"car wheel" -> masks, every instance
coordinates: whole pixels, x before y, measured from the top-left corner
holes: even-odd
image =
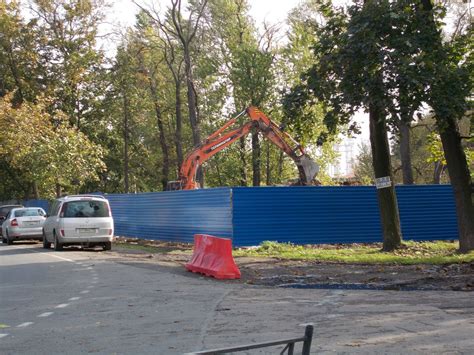
[[[110,242],[105,242],[103,246],[103,250],[106,251],[107,251],[111,250],[112,246],[112,243]]]
[[[57,238],[56,232],[53,232],[54,240],[54,249],[55,251],[59,251],[63,250],[63,246],[58,240],[58,236]]]
[[[8,245],[12,245],[13,244],[13,240],[11,238],[10,240],[9,234],[7,229],[6,233],[6,237],[7,243]]]
[[[44,230],[43,231],[43,248],[45,249],[49,249],[51,247],[51,243],[47,241],[47,240]]]

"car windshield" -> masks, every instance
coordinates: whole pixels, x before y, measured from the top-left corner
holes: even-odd
[[[14,213],[14,217],[19,217],[38,216],[44,216],[45,214],[44,210],[36,208],[28,208],[30,209],[25,209],[15,210]]]
[[[64,213],[63,217],[68,218],[76,218],[99,217],[109,217],[109,211],[107,203],[103,201],[89,200],[82,200],[76,201],[66,202],[64,207],[62,209]]]

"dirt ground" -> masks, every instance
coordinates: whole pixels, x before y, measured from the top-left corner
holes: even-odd
[[[280,287],[309,288],[400,290],[429,290],[474,291],[474,262],[458,264],[436,265],[425,264],[419,265],[365,264],[288,260],[273,258],[236,257],[235,260],[242,274],[241,279],[231,281],[250,284]],[[130,240],[120,238],[114,246],[112,252],[124,257],[145,261],[171,267],[184,266],[190,259],[192,246],[186,244],[166,243],[154,241]],[[136,250],[123,246],[124,241],[136,245],[151,245],[156,248],[153,252],[146,250]]]

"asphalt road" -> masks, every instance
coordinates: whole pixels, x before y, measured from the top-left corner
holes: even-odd
[[[234,281],[218,281],[187,272],[181,268],[126,258],[114,252],[85,251],[76,249],[59,252],[42,250],[40,244],[0,245],[0,354],[73,354],[88,353],[111,354],[178,354],[199,350],[273,340],[303,335],[305,323],[313,323],[315,328],[312,353],[399,354],[472,354],[474,347],[474,295],[468,292],[333,290],[311,290],[268,288],[241,284]],[[255,351],[251,354],[279,354],[278,348]]]

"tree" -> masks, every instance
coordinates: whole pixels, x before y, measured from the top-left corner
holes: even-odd
[[[290,26],[288,33],[288,44],[282,49],[281,59],[278,63],[279,68],[279,81],[277,85],[284,88],[284,92],[290,91],[292,87],[299,84],[301,74],[310,69],[314,63],[313,52],[313,44],[317,34],[312,24],[322,22],[319,10],[319,2],[310,0],[303,2],[290,13],[287,20]],[[347,127],[338,127],[330,133],[323,121],[324,115],[324,106],[320,103],[309,102],[295,110],[285,110],[288,106],[284,95],[283,100],[284,115],[282,123],[290,130],[297,140],[307,147],[317,147],[317,155],[315,159],[320,167],[320,171],[317,179],[322,184],[333,184],[332,180],[325,172],[327,166],[336,159],[337,155],[333,147],[341,135],[347,131]]]
[[[271,92],[273,75],[272,74],[272,65],[274,60],[274,56],[271,52],[269,46],[266,48],[260,48],[244,44],[234,51],[230,75],[230,79],[234,88],[234,99],[239,107],[246,106],[245,103],[264,109],[264,104]],[[252,132],[252,170],[253,174],[252,183],[253,186],[260,186],[261,182],[261,148],[260,146],[258,132]]]
[[[222,78],[228,82],[229,90],[233,103],[235,113],[250,105],[259,107],[263,110],[270,108],[269,102],[276,83],[275,78],[274,67],[276,54],[273,48],[276,28],[264,25],[264,32],[261,36],[250,20],[248,12],[250,6],[246,0],[214,0],[209,2],[209,7],[211,27],[218,35],[218,41],[224,66],[228,79]],[[261,161],[261,147],[258,132],[252,132],[251,136],[252,158],[252,186],[259,186],[262,180]],[[241,185],[247,185],[245,145],[245,139],[241,138],[240,144]],[[267,150],[269,156],[269,146]]]
[[[434,6],[430,0],[421,0],[416,9],[420,16],[424,20],[422,30],[427,39],[423,48],[426,62],[431,64],[432,72],[431,80],[427,80],[426,84],[429,88],[428,101],[434,111],[448,167],[449,174],[455,197],[459,231],[460,252],[468,252],[474,249],[474,208],[472,200],[472,182],[466,157],[462,145],[457,123],[468,109],[467,100],[472,91],[472,82],[473,62],[472,53],[467,52],[469,39],[472,39],[472,27],[465,35],[461,36],[453,43],[443,43],[441,33],[437,19],[440,8]]]
[[[410,134],[411,158],[413,170],[413,176],[415,184],[432,184],[449,183],[449,176],[447,176],[447,168],[441,141],[437,129],[436,123],[432,115],[429,114],[424,116],[420,116],[418,120],[409,126]],[[400,144],[399,140],[394,137],[394,141],[392,145],[392,151],[394,155],[394,165],[395,179],[398,183],[402,183],[403,179],[399,159]]]
[[[158,32],[163,32],[169,45],[172,43],[179,43],[180,45],[184,63],[184,73],[187,90],[187,101],[189,120],[192,132],[193,144],[197,145],[201,143],[201,132],[198,99],[194,75],[194,71],[196,66],[194,54],[195,54],[199,45],[196,39],[206,7],[208,0],[199,0],[188,4],[188,18],[183,17],[182,0],[171,0],[171,7],[167,9],[167,15],[164,21],[161,19],[157,12],[153,13],[137,4],[158,26]],[[202,170],[199,166],[197,173],[197,180],[202,186],[204,182]],[[177,116],[178,120],[178,134],[181,134],[181,111]],[[177,103],[180,106],[180,98]],[[177,41],[172,42],[171,38]],[[178,144],[178,151],[181,147]]]
[[[193,135],[193,142],[195,146],[201,143],[201,132],[199,123],[198,108],[198,103],[193,73],[192,46],[195,39],[198,28],[208,0],[201,0],[196,3],[196,9],[190,9],[188,19],[184,20],[181,8],[182,4],[181,0],[171,0],[171,5],[170,14],[173,26],[173,30],[167,29],[181,42],[184,59],[184,64],[187,89],[187,97],[189,117]],[[204,181],[201,167],[197,172],[197,180],[202,186]]]
[[[364,108],[369,113],[370,135],[375,178],[389,178],[390,186],[377,190],[383,231],[383,249],[389,251],[398,247],[401,242],[400,222],[396,197],[393,183],[393,178],[387,132],[387,117],[396,99],[391,86],[392,82],[385,79],[391,75],[390,66],[387,61],[390,57],[390,49],[386,41],[398,29],[397,24],[390,16],[394,14],[388,1],[379,2],[365,1],[364,3],[358,2],[349,8],[347,17],[343,12],[334,10],[329,4],[323,4],[320,9],[326,19],[323,25],[316,24],[317,39],[314,48],[314,65],[306,72],[304,83],[295,87],[287,97],[287,105],[289,112],[298,112],[300,108],[318,101],[326,103],[324,120],[330,132],[334,132],[337,126],[348,124],[352,115],[360,108]]]
[[[362,143],[360,147],[360,152],[357,157],[357,162],[354,168],[354,174],[357,181],[364,185],[370,185],[374,184],[374,174],[372,162],[373,160],[371,151],[371,147],[366,143]]]
[[[102,159],[103,152],[101,147],[91,142],[85,135],[69,125],[67,118],[63,113],[57,111],[53,117],[48,111],[49,101],[40,97],[35,104],[26,102],[13,108],[11,95],[6,95],[0,102],[0,128],[3,133],[0,137],[0,160],[11,168],[20,173],[23,180],[27,182],[25,189],[25,196],[28,197],[31,189],[42,191],[43,195],[51,197],[55,189],[58,196],[61,192],[61,188],[74,192],[82,185],[88,181],[98,179],[98,174],[105,169]],[[40,193],[36,193],[37,198]]]
[[[99,25],[103,19],[104,4],[102,0],[33,0],[31,10],[35,17],[36,23],[35,30],[42,35],[37,53],[40,57],[40,62],[46,95],[55,98],[54,109],[58,109],[67,114],[71,122],[76,126],[86,131],[94,128],[97,120],[95,108],[98,100],[102,96],[104,89],[101,79],[102,65],[104,60],[102,52],[96,49],[96,41]],[[83,125],[89,126],[83,129]]]
[[[132,111],[131,102],[133,89],[131,87],[134,83],[135,68],[132,63],[133,59],[127,51],[127,48],[119,47],[117,52],[114,70],[117,89],[117,99],[121,100],[123,119],[122,123],[123,145],[123,162],[124,192],[129,194],[130,186],[130,156],[129,152],[130,140],[130,127],[132,124]]]
[[[175,140],[177,159],[177,172],[178,174],[184,159],[182,136],[183,127],[182,110],[182,85],[184,81],[183,72],[183,58],[179,56],[176,49],[175,50],[176,45],[166,31],[162,31],[165,38],[162,38],[163,46],[163,55],[169,70],[172,75],[175,91],[175,117],[176,123],[175,136]]]
[[[3,0],[0,3],[0,46],[0,71],[2,75],[0,78],[0,98],[10,92],[14,92],[13,103],[20,104],[25,100],[31,101],[40,92],[41,84],[38,75],[39,56],[36,50],[39,39],[38,34],[35,30],[35,21],[33,20],[27,23],[22,18],[18,1],[13,1],[7,2]]]
[[[111,164],[114,164],[115,176],[119,184],[124,187],[119,190],[124,192],[137,191],[162,190],[166,185],[168,179],[170,163],[170,157],[168,149],[168,133],[167,124],[162,113],[163,97],[163,88],[167,86],[160,77],[157,69],[163,69],[158,64],[161,60],[160,55],[146,46],[144,41],[147,34],[136,30],[128,30],[121,40],[110,75],[110,90],[107,95],[104,105],[108,110],[108,122],[109,136],[115,137],[115,141],[109,142],[115,145],[115,151],[111,151]]]

